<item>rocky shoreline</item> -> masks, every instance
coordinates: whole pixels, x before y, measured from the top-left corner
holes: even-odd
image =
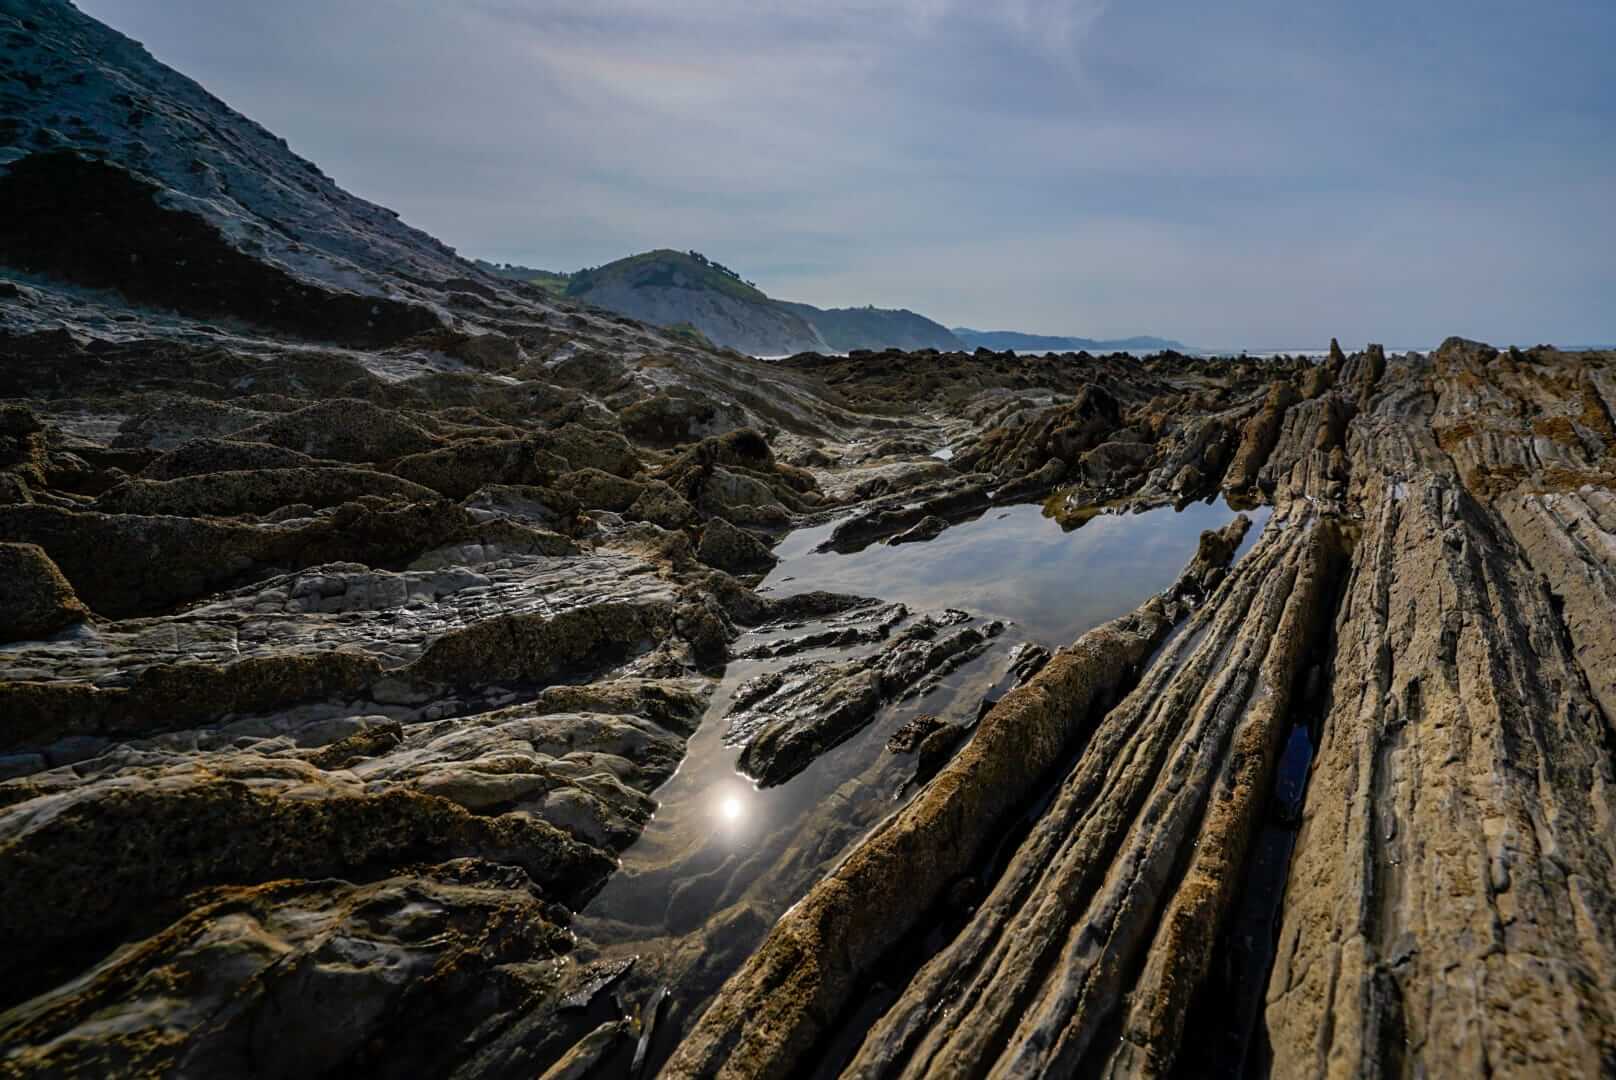
[[[1206,993],[1237,947],[1228,937],[1254,839],[1276,800],[1274,777],[1292,725],[1307,722],[1317,746],[1283,889],[1272,970],[1254,973],[1266,990],[1266,1020],[1235,1057],[1274,1075],[1505,1071],[1587,1076],[1610,1059],[1614,846],[1608,832],[1612,698],[1596,663],[1615,631],[1608,602],[1612,572],[1610,355],[1499,351],[1455,338],[1428,357],[1337,356],[1179,428],[1179,438],[1158,442],[1129,499],[1156,497],[1182,475],[1222,476],[1222,488],[1273,503],[1276,511],[1256,547],[1198,608],[1185,631],[1145,659],[1161,617],[1156,598],[1127,619],[1089,633],[987,714],[977,735],[923,796],[867,839],[778,924],[675,1054],[666,1075],[781,1075],[804,1065],[835,1037],[846,1050],[845,1075],[1154,1075],[1198,1067],[1183,1032],[1227,1031],[1236,1019]],[[982,854],[1020,810],[1011,776],[984,784],[994,767],[1039,772],[1059,760],[1067,771],[1014,853],[979,878]],[[892,967],[905,936],[958,901],[959,882],[970,881],[969,917],[919,965]],[[849,1041],[847,1002],[876,992],[887,1004]],[[1082,482],[1057,495],[1059,512],[1084,511]],[[1099,674],[1124,678],[1114,707],[1094,689]],[[1053,736],[1060,752],[1031,750]]]
[[[465,1077],[1157,1074],[1195,1072],[1210,1034],[1227,1070],[1257,1075],[1594,1074],[1616,1062],[1616,840],[1610,828],[1616,687],[1616,354],[1505,349],[1454,338],[1428,355],[1332,351],[1326,360],[890,352],[759,362],[491,276],[335,184],[269,133],[68,4],[0,2],[11,142],[0,193],[27,214],[0,216],[0,1025],[0,1076],[397,1074]],[[963,532],[1040,505],[1051,529],[1096,531],[1115,515],[1223,499],[1183,570],[1089,621],[1074,640],[1039,640],[1013,617],[934,591],[922,602],[772,573],[801,528],[830,560],[891,551],[920,564]],[[768,803],[755,845],[724,847],[700,804],[708,782]],[[1077,567],[1052,604],[1098,588]]]
[[[1058,652],[969,727],[932,723],[895,748],[925,762],[915,794],[790,908],[712,1001],[676,983],[663,1006],[668,1075],[779,1075],[838,1047],[852,1075],[1101,1068],[1122,1075],[1170,1071],[1220,960],[1287,735],[1305,715],[1317,746],[1287,877],[1259,1054],[1276,1072],[1489,1066],[1581,1071],[1603,1053],[1612,850],[1602,831],[1613,691],[1596,660],[1611,648],[1610,356],[1497,351],[1455,339],[1430,356],[1365,354],[1312,363],[895,354],[778,367],[676,347],[638,360],[687,379],[718,363],[761,381],[800,370],[810,424],[745,426],[684,442],[634,431],[631,418],[658,394],[537,380],[538,368],[457,372],[460,400],[593,399],[583,421],[424,404],[411,385],[441,383],[438,371],[387,382],[364,367],[334,411],[289,394],[244,393],[217,345],[178,392],[165,385],[178,342],[107,346],[73,337],[46,385],[8,405],[3,535],[12,620],[0,652],[7,717],[0,816],[5,946],[18,963],[3,1016],[7,1071],[390,1067],[419,1061],[428,1007],[434,1069],[495,1076],[632,1054],[653,985],[681,967],[672,957],[614,977],[617,998],[590,991],[614,945],[567,929],[643,829],[698,723],[722,723],[744,773],[778,784],[986,646],[1003,626],[851,595],[754,591],[788,529],[833,519],[830,550],[926,540],[998,503],[1040,497],[1062,522],[1217,494],[1275,508],[1253,551],[1226,571],[1245,524],[1211,534],[1174,588]],[[707,701],[731,656],[778,661],[710,716]],[[907,382],[937,418],[887,415],[882,400]],[[343,1023],[285,1020],[290,999],[345,1009]],[[268,382],[295,360],[255,337],[251,362]],[[940,917],[953,934],[917,960],[905,940]],[[1558,1029],[1569,1006],[1584,1041],[1525,1037]],[[1003,828],[1019,819],[1020,845],[988,858]],[[8,356],[33,357],[38,335],[8,338]],[[845,1004],[874,994],[886,1005],[851,1018]]]

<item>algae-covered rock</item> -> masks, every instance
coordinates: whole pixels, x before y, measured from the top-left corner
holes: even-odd
[[[543,450],[568,462],[573,469],[593,468],[619,477],[630,478],[643,470],[643,463],[639,454],[624,436],[618,432],[574,423],[569,423],[537,436],[535,441]]]
[[[697,517],[696,510],[669,485],[659,480],[651,480],[646,483],[625,513],[630,520],[646,521],[665,529],[680,529],[695,523]]]
[[[201,474],[246,470],[311,467],[320,463],[309,455],[272,444],[204,437],[190,440],[159,456],[140,472],[141,478],[149,480],[170,480]]]
[[[59,569],[38,545],[25,543],[0,543],[0,642],[5,642],[46,636],[87,617],[89,613]]]
[[[732,525],[722,518],[711,518],[704,527],[696,555],[701,562],[722,570],[742,573],[763,571],[773,566],[777,560],[767,546],[750,534]]]
[[[624,431],[635,439],[654,446],[677,446],[695,441],[708,434],[719,416],[719,410],[711,401],[688,396],[657,394],[630,405],[621,412]]]
[[[335,506],[372,495],[408,501],[437,500],[437,492],[394,476],[363,469],[295,467],[210,472],[168,480],[130,479],[98,497],[93,507],[101,512],[122,514],[205,516],[230,516],[265,513],[293,504],[319,508]]]
[[[402,505],[368,500],[345,504],[315,519],[278,526],[251,525],[214,519],[79,512],[55,506],[28,505],[0,507],[0,538],[39,544],[59,567],[81,597],[98,612],[117,617],[164,610],[270,567],[289,568],[334,561],[360,560],[383,566],[401,562],[456,537],[470,536],[476,523],[461,509],[445,503],[424,502]]]
[[[548,460],[534,440],[484,438],[464,440],[443,448],[411,454],[394,463],[391,470],[399,476],[453,498],[467,497],[486,485],[541,485],[553,480],[558,464],[564,470],[568,463],[561,459]]]
[[[291,413],[239,431],[240,440],[267,443],[315,457],[352,462],[379,462],[427,451],[435,447],[440,440],[425,429],[394,411],[358,399],[336,399],[317,403]]]
[[[576,499],[583,507],[604,509],[616,512],[626,512],[642,494],[644,486],[636,482],[595,468],[585,468],[561,474],[554,480],[554,488]]]
[[[0,1023],[0,1037],[11,1050],[5,1065],[19,1075],[295,1075],[347,1069],[384,1073],[439,1073],[496,1003],[510,1007],[542,1001],[543,982],[520,974],[524,965],[551,966],[572,949],[564,914],[520,869],[481,860],[463,859],[364,882],[294,879],[217,888],[201,895],[197,906],[139,943],[95,964],[84,981],[36,998]]]

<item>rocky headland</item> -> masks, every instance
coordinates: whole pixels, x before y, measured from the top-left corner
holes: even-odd
[[[1427,355],[1367,350],[1316,361],[901,351],[755,361],[491,275],[328,180],[274,137],[66,3],[0,0],[7,144],[1,181],[0,271],[0,1075],[866,1076],[1599,1074],[1616,1061],[1616,836],[1611,827],[1616,674],[1616,354],[1494,348],[1455,338]],[[1053,530],[1218,498],[1245,511],[1184,550],[1182,572],[1071,640],[1047,641],[971,602],[924,605],[774,574],[786,538],[812,528],[829,560],[893,545],[916,560],[1012,505],[1040,504]],[[680,822],[680,785],[714,779],[780,802],[766,840],[737,851]]]

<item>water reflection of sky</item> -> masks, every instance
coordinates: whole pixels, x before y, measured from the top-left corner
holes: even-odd
[[[735,770],[739,748],[723,745],[724,712],[744,680],[804,658],[731,662],[677,773],[655,793],[660,808],[639,839],[623,853],[621,868],[575,921],[585,937],[610,937],[614,949],[643,956],[634,978],[677,978],[674,1028],[685,1031],[700,1006],[758,942],[768,926],[865,833],[914,791],[903,785],[914,763],[881,749],[891,730],[922,711],[958,722],[974,715],[989,681],[1003,671],[1008,648],[1027,637],[1058,647],[1170,585],[1195,551],[1200,531],[1225,525],[1235,513],[1221,502],[1133,515],[1100,517],[1068,533],[1035,506],[1001,508],[947,530],[933,541],[892,547],[880,544],[854,554],[812,553],[829,534],[829,526],[793,533],[776,549],[782,560],[765,584],[776,596],[817,589],[851,592],[905,602],[916,612],[950,606],[1016,623],[986,656],[948,677],[931,694],[893,707],[782,786],[760,790]],[[700,971],[660,966],[692,934],[702,938]],[[757,902],[768,918],[754,922],[723,914]],[[1248,548],[1267,519],[1267,509],[1254,512]]]
[[[1024,635],[1054,648],[1068,643],[1097,624],[1133,609],[1144,597],[1171,584],[1195,550],[1200,532],[1225,525],[1235,513],[1220,499],[1212,503],[1196,503],[1179,512],[1166,507],[1141,514],[1097,516],[1075,531],[1065,532],[1035,504],[992,509],[978,519],[953,526],[929,542],[891,546],[879,543],[853,554],[815,553],[812,549],[828,537],[830,526],[793,533],[776,549],[781,561],[763,586],[781,595],[812,589],[852,592],[900,601],[918,609],[950,606],[1016,622]],[[1270,512],[1265,508],[1251,512],[1255,523],[1248,544]]]

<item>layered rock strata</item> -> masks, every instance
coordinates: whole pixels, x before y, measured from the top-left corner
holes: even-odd
[[[1616,846],[1610,842],[1610,690],[1599,661],[1611,643],[1611,357],[1538,351],[1504,353],[1456,338],[1428,357],[1343,356],[1247,398],[1240,412],[1183,423],[1131,497],[1151,499],[1193,463],[1197,481],[1274,500],[1277,508],[1260,541],[1167,643],[1146,656],[1114,705],[1062,680],[1068,664],[1117,630],[1094,631],[988,714],[976,735],[910,805],[877,830],[777,925],[671,1059],[670,1076],[784,1074],[834,1047],[843,1076],[1155,1074],[1217,1066],[1287,1075],[1392,1075],[1503,1071],[1568,1076],[1600,1071],[1612,1051],[1610,948],[1616,929]],[[991,800],[975,785],[992,776],[993,735],[1042,690],[1048,703],[1003,757],[1036,768],[1062,756],[1066,770],[1049,790],[1007,779]],[[1292,746],[1316,745],[1303,796],[1285,802]],[[1290,832],[1277,876],[1261,869],[1256,843],[1271,829]],[[1008,853],[989,839],[1031,805],[1023,835]],[[940,918],[949,929],[918,955],[907,941]],[[962,888],[977,895],[966,918],[946,919]],[[1271,947],[1247,939],[1252,911]],[[1062,497],[1063,508],[1084,498],[1081,478]],[[1039,738],[1056,738],[1060,755],[1038,751]]]

